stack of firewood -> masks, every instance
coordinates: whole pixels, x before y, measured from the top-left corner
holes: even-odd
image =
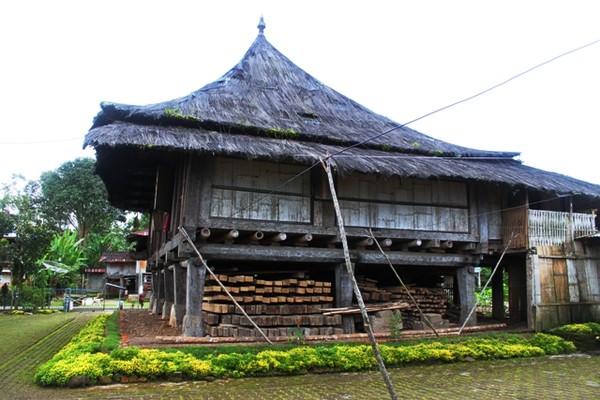
[[[367,278],[363,276],[357,276],[356,278],[357,284],[360,290],[364,303],[383,302],[389,302],[391,299],[391,293],[382,288],[378,287],[378,281],[373,279]]]
[[[420,321],[421,317],[419,313],[419,309],[424,313],[445,315],[448,306],[447,295],[443,288],[408,287],[408,292],[401,286],[395,286],[391,287],[386,287],[385,290],[391,293],[390,301],[400,301],[408,303],[411,307],[402,311],[404,321],[409,326],[411,321]],[[409,292],[414,300],[410,299]],[[415,304],[416,301],[418,308]]]
[[[207,280],[205,287],[203,310],[205,329],[209,336],[246,337],[261,336],[252,324],[234,304],[227,292],[242,306],[244,310],[268,337],[311,335],[329,335],[342,333],[340,315],[323,315],[320,308],[332,306],[333,300],[331,282],[294,278],[275,280],[261,279],[252,275],[221,275],[216,276],[226,288],[224,289],[214,280]]]

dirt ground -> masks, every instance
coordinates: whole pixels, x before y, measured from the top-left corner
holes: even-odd
[[[152,314],[149,309],[129,309],[125,308],[121,314],[120,329],[124,342],[131,346],[150,347],[158,347],[161,343],[155,339],[159,336],[177,336],[181,335],[181,327],[173,327],[168,325],[168,320],[164,320],[155,314]]]

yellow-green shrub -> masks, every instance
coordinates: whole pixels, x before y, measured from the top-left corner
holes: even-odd
[[[330,346],[300,346],[292,348],[273,348],[256,350],[254,354],[249,347],[239,353],[230,351],[220,354],[216,351],[197,357],[185,351],[165,351],[154,349],[142,349],[135,347],[118,348],[107,354],[100,352],[100,344],[104,339],[106,314],[93,320],[64,348],[38,370],[34,380],[41,385],[66,385],[72,377],[87,377],[92,384],[102,377],[112,378],[121,376],[144,377],[148,379],[159,379],[178,373],[189,379],[200,379],[204,377],[234,377],[307,373],[314,371],[356,371],[376,368],[376,363],[371,346],[367,345],[338,344]],[[378,347],[387,366],[392,366],[422,362],[456,362],[468,357],[474,359],[493,359],[513,357],[529,357],[573,351],[573,344],[557,336],[536,333],[530,340],[515,335],[498,338],[455,338],[446,340],[411,343],[382,344]]]

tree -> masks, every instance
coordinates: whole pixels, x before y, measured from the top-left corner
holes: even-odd
[[[63,163],[57,170],[45,172],[40,177],[41,194],[40,201],[41,211],[48,222],[61,230],[70,227],[77,230],[80,238],[86,238],[92,232],[101,233],[107,233],[117,219],[124,220],[123,214],[109,203],[104,185],[100,178],[94,174],[95,161],[90,158],[80,158]]]
[[[104,184],[94,173],[94,160],[81,158],[63,164],[56,170],[43,173],[39,181],[26,182],[23,177],[14,177],[11,183],[3,187],[0,196],[0,261],[11,268],[14,283],[20,288],[24,278],[31,285],[44,289],[49,284],[54,287],[67,287],[76,283],[79,274],[83,273],[86,266],[95,266],[103,251],[116,251],[131,248],[131,244],[125,240],[135,222],[126,221],[123,214],[108,202]],[[69,273],[58,273],[53,262],[68,266]],[[137,215],[134,221],[140,221]]]
[[[23,177],[15,177],[9,185],[4,186],[1,203],[2,211],[0,218],[0,226],[2,230],[0,238],[0,260],[7,262],[10,266],[13,278],[13,283],[20,287],[23,279],[33,274],[39,267],[37,262],[40,258],[49,244],[54,233],[41,216],[35,202],[39,187],[35,182],[28,182],[22,190],[16,189],[23,186]]]

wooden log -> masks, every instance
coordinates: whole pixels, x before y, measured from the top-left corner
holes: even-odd
[[[420,247],[422,244],[422,240],[418,239],[417,239],[404,243],[402,243],[401,247],[403,251],[406,251],[410,249],[411,248]]]
[[[469,242],[465,243],[459,243],[456,247],[457,250],[464,251],[471,251],[476,250],[477,246],[477,244],[472,242]]]
[[[297,238],[295,242],[296,245],[306,245],[311,241],[313,240],[313,235],[309,233],[307,233]]]
[[[439,248],[440,246],[440,240],[438,239],[430,239],[432,240],[427,240],[422,246],[422,247],[427,249],[432,248]]]
[[[286,240],[287,238],[287,234],[283,232],[280,232],[267,238],[266,240],[272,243],[278,243]]]
[[[369,237],[365,238],[362,238],[358,240],[353,243],[355,247],[360,248],[368,247],[373,245],[375,243],[374,242],[373,238]]]
[[[379,241],[381,247],[386,248],[388,248],[392,246],[393,242],[393,240],[389,238],[386,238]]]
[[[258,244],[264,237],[264,233],[260,231],[256,231],[248,237],[248,242],[252,243],[253,244]]]
[[[232,229],[220,235],[215,238],[215,241],[219,242],[232,243],[235,239],[239,237],[239,231],[235,229]]]
[[[211,233],[210,229],[208,228],[202,228],[199,233],[200,238],[202,239],[206,239],[210,237]]]

